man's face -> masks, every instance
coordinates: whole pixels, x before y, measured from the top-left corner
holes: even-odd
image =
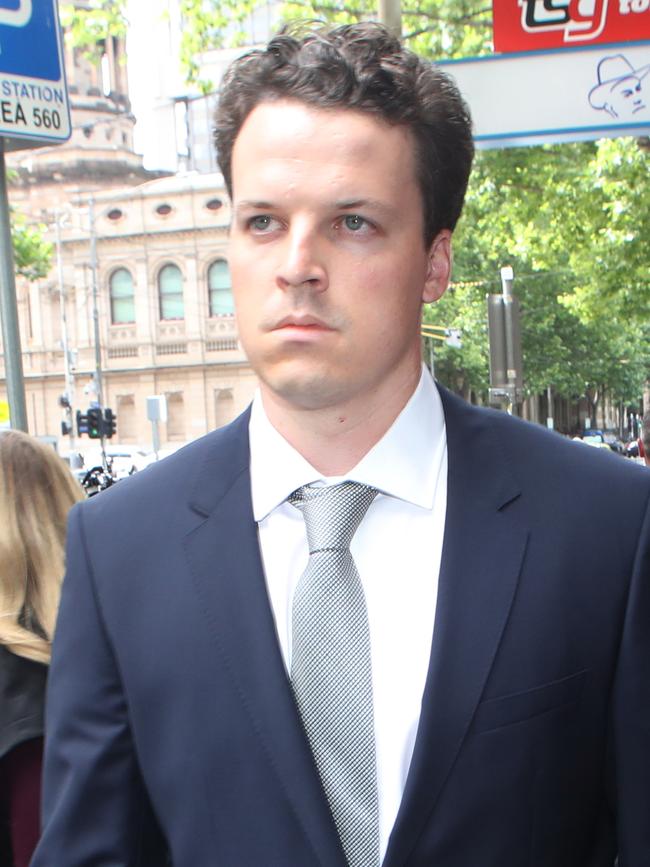
[[[646,106],[644,101],[642,81],[635,76],[630,76],[616,82],[612,87],[610,93],[610,100],[616,117],[621,119],[634,120],[640,120],[636,115],[644,110]]]
[[[261,103],[250,113],[235,142],[232,161],[233,205],[230,264],[241,341],[260,380],[263,395],[293,408],[316,409],[372,404],[373,395],[391,393],[419,376],[421,303],[438,299],[447,286],[450,264],[450,233],[444,230],[426,250],[423,239],[423,205],[416,177],[414,146],[409,132],[401,127],[390,127],[368,115],[348,110],[324,110],[289,100]]]

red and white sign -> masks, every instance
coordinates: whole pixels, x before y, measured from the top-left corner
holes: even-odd
[[[650,0],[493,0],[493,38],[495,51],[503,53],[565,47],[589,46],[600,43],[636,42],[650,39]]]

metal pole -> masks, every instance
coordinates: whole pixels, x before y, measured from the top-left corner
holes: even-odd
[[[95,384],[98,404],[103,410],[103,394],[102,371],[98,303],[98,280],[97,273],[98,269],[97,246],[94,206],[94,198],[90,197],[89,202],[90,257],[92,281],[93,316],[94,332],[95,366]]]
[[[509,398],[509,403],[508,414],[517,415],[517,405],[514,352],[514,345],[512,329],[512,318],[505,309],[506,362],[506,372],[508,384]],[[512,303],[512,285],[514,277],[513,269],[509,266],[503,266],[501,270],[502,293],[504,301],[504,306]]]
[[[15,279],[13,248],[6,177],[6,169],[4,151],[4,138],[0,137],[0,317],[2,321],[2,332],[7,393],[12,427],[27,432],[28,428],[23,373]]]
[[[98,303],[98,273],[97,241],[95,223],[94,199],[91,195],[89,202],[90,257],[92,280],[93,317],[94,327],[95,359],[95,383],[97,398],[97,402],[102,414],[102,434],[100,439],[103,464],[105,470],[107,470],[107,462],[105,450],[105,438],[103,434],[103,419],[104,405],[102,375],[101,350]]]
[[[70,367],[70,357],[67,326],[66,295],[63,277],[62,246],[60,228],[60,210],[55,208],[56,244],[57,268],[60,308],[61,330],[64,357],[64,369],[65,393],[68,403],[66,410],[66,416],[69,427],[69,440],[70,450],[74,451],[75,446],[74,423],[74,382]]]
[[[402,26],[401,5],[400,0],[378,0],[378,16],[379,20],[391,33],[399,38],[402,38]]]
[[[554,428],[553,394],[552,388],[551,385],[547,386],[547,426],[550,430]]]
[[[159,459],[160,441],[159,424],[158,420],[151,420],[152,428],[152,443],[153,449],[155,456],[155,460],[158,461]]]

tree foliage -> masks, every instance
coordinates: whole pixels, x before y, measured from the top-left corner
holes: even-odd
[[[25,216],[14,207],[10,206],[11,235],[14,255],[14,265],[16,273],[30,280],[42,279],[49,273],[53,250],[52,244],[44,239],[45,226],[29,224]],[[15,177],[15,172],[7,170],[7,179],[10,183]]]
[[[20,213],[12,209],[12,237],[16,272],[29,280],[43,279],[49,273],[53,251],[52,244],[46,241],[43,236],[44,227],[30,225]]]
[[[403,39],[410,48],[425,57],[452,57],[484,54],[491,52],[492,24],[491,3],[487,0],[406,0],[402,5]],[[184,23],[181,40],[181,62],[189,83],[196,84],[205,92],[211,85],[201,77],[201,54],[209,49],[241,45],[246,39],[245,25],[261,4],[260,0],[180,0],[180,10]],[[82,9],[64,1],[61,5],[62,23],[70,33],[74,43],[92,54],[108,35],[124,35],[128,26],[128,0],[92,0],[88,9]],[[288,0],[278,5],[277,24],[293,21],[318,20],[341,24],[377,18],[377,0],[349,0],[344,4],[329,0]]]
[[[647,308],[649,297],[647,254],[641,249],[647,225],[647,184],[639,167],[648,157],[631,138],[478,153],[463,218],[456,233],[455,281],[463,290],[453,289],[429,316],[439,315],[443,323],[462,329],[474,343],[479,316],[473,308],[481,309],[485,320],[485,293],[500,292],[500,265],[511,264],[515,274],[514,290],[522,303],[522,336],[526,390],[534,394],[552,385],[555,393],[568,398],[584,395],[592,402],[607,389],[616,400],[635,400],[650,369]],[[488,381],[487,346],[481,367],[474,352],[442,348],[437,370],[455,388],[464,374],[473,392],[484,392]],[[607,214],[620,211],[626,231],[614,234]],[[609,191],[601,180],[603,166],[617,165]],[[618,287],[615,272],[625,277]]]
[[[62,25],[71,36],[75,45],[83,48],[85,52],[89,57],[98,61],[101,57],[103,43],[109,35],[120,37],[125,36],[128,28],[128,19],[126,13],[127,0],[92,0],[88,8],[77,7],[72,3],[60,3],[60,15]]]

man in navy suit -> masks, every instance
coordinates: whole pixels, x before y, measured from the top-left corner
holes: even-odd
[[[43,836],[32,867],[157,867],[166,848],[175,867],[611,867],[649,867],[650,856],[650,480],[614,456],[606,457],[500,413],[471,407],[435,384],[421,364],[421,304],[437,301],[450,281],[452,233],[461,210],[473,152],[469,115],[453,83],[373,24],[302,34],[285,33],[233,64],[221,91],[216,137],[220,163],[232,200],[230,265],[241,339],[261,384],[251,409],[236,421],[75,509],[70,520],[67,568],[49,686]],[[370,492],[344,561],[360,587],[361,627],[347,630],[352,649],[320,663],[350,708],[338,708],[343,758],[333,781],[304,711],[293,657],[306,651],[295,624],[306,615],[313,631],[328,611],[294,608],[295,596],[321,549],[308,537],[306,502],[352,489]],[[336,674],[361,669],[371,682],[360,703],[373,735],[358,757],[344,751],[357,729],[357,696]],[[356,759],[364,761],[364,806],[346,826],[339,803],[356,798]]]

